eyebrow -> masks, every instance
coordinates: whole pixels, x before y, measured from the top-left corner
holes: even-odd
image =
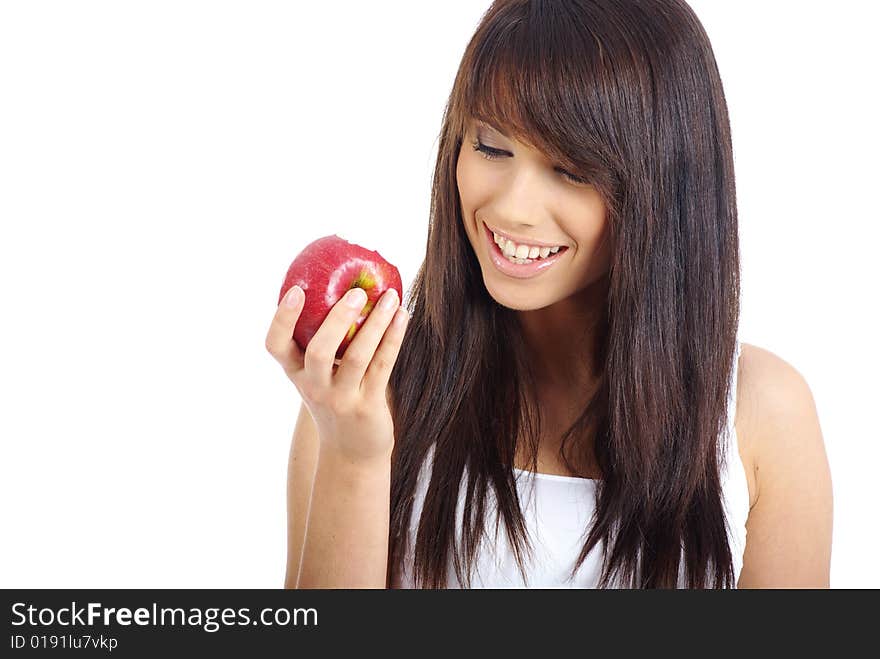
[[[511,139],[508,133],[503,130],[490,121],[486,119],[479,117],[475,117],[476,123],[481,123],[490,128],[494,130],[506,138]]]

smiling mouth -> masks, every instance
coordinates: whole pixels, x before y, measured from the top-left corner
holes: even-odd
[[[499,245],[495,242],[493,232],[483,223],[483,231],[486,241],[487,256],[497,270],[503,274],[516,279],[529,279],[545,272],[559,262],[569,249],[567,246],[561,248],[555,253],[549,255],[545,258],[512,260],[503,253]]]
[[[490,244],[495,247],[498,255],[517,265],[526,265],[553,259],[556,255],[560,255],[569,249],[567,245],[551,245],[545,242],[526,243],[526,242],[518,243],[504,234],[495,231],[483,222],[484,232]],[[535,256],[527,256],[516,257],[509,249],[511,245],[523,245],[530,246],[533,253],[540,250]],[[505,251],[505,240],[508,250]]]

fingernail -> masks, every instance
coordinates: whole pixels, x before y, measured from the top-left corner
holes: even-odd
[[[358,287],[348,291],[345,296],[345,305],[354,309],[362,309],[366,302],[366,292],[362,289]]]
[[[303,293],[302,289],[297,285],[294,285],[288,292],[285,298],[285,304],[289,307],[295,307],[299,302],[302,299]]]
[[[395,289],[390,289],[384,293],[380,302],[380,307],[384,310],[390,310],[395,306],[397,297],[397,293]]]

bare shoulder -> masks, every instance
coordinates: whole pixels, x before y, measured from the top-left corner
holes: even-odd
[[[831,476],[814,397],[805,377],[791,364],[771,351],[743,342],[738,373],[736,427],[744,463],[750,473],[751,508],[747,524],[747,541],[740,587],[827,587],[829,578],[832,523],[832,499]]]
[[[808,422],[811,417],[819,425],[812,393],[803,375],[791,364],[771,351],[752,344],[742,343],[738,370],[736,412],[735,424],[741,452],[755,482],[752,505],[758,499],[763,479],[761,471],[766,467],[767,460],[786,458],[785,451],[808,448],[791,444],[797,441],[792,432],[786,432],[794,421]],[[814,438],[813,449],[817,448]]]

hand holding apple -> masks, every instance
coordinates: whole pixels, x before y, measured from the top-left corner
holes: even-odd
[[[340,360],[359,329],[382,294],[390,288],[396,289],[399,301],[402,297],[401,279],[398,269],[376,252],[349,242],[334,234],[313,241],[300,252],[289,266],[279,296],[279,304],[291,286],[297,285],[305,292],[305,301],[302,312],[294,330],[293,339],[304,350],[334,305],[351,288],[361,288],[367,293],[367,300],[359,315],[351,325],[336,352],[336,358]]]
[[[281,365],[298,390],[316,425],[322,451],[329,451],[347,463],[371,464],[378,468],[387,468],[394,442],[394,430],[387,385],[400,350],[409,316],[399,304],[401,285],[398,270],[377,254],[332,235],[311,243],[296,258],[288,270],[275,314],[266,338],[266,348]],[[334,360],[334,353],[343,359]]]

